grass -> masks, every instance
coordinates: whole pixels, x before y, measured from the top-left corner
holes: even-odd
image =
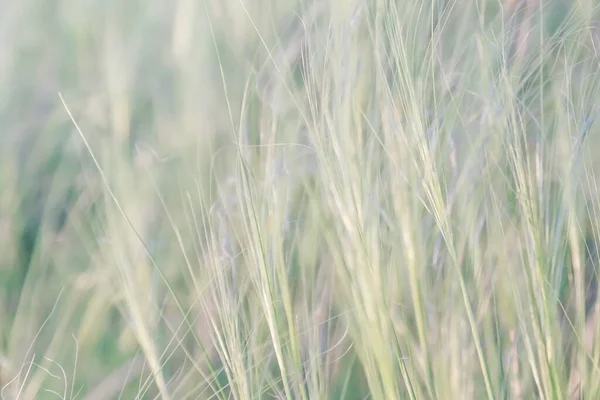
[[[0,391],[2,399],[153,399],[431,399],[596,399],[600,394],[597,301],[597,243],[600,238],[597,168],[600,85],[598,3],[591,1],[336,1],[87,1],[55,0],[44,4],[27,0],[7,3],[0,14],[0,73],[2,134],[0,138]]]

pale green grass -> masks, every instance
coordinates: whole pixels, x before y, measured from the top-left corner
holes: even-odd
[[[56,0],[44,3],[25,0],[0,6],[0,119],[4,133],[0,137],[0,386],[2,399],[230,399],[571,399],[600,397],[595,298],[599,200],[596,176],[599,150],[600,31],[598,5],[591,1],[407,1],[260,0],[92,1]]]

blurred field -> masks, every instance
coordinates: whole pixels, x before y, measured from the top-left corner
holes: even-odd
[[[148,1],[25,0],[0,3],[0,388],[1,399],[414,399],[600,399],[596,242],[600,236],[598,186],[600,147],[600,18],[596,1],[490,0],[466,1],[202,0]]]

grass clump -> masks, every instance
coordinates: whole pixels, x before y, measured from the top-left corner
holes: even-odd
[[[305,1],[101,2],[56,0],[43,9],[28,1],[14,2],[2,16],[0,83],[7,94],[0,106],[3,127],[0,164],[0,236],[0,383],[2,399],[66,398],[373,399],[581,399],[598,397],[597,243],[600,239],[595,154],[598,147],[598,5],[593,2],[537,1]]]

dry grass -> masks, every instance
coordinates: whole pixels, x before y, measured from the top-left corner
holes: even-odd
[[[27,0],[2,5],[0,44],[0,116],[5,133],[0,138],[0,283],[0,395],[5,399],[85,398],[244,399],[405,399],[530,399],[583,399],[599,397],[596,243],[599,239],[597,169],[598,66],[597,5],[590,1],[327,1],[85,1],[57,0],[42,6]]]

